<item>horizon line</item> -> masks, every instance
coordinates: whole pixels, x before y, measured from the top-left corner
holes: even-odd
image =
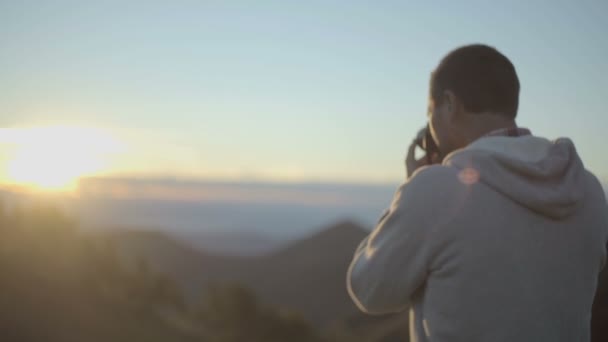
[[[130,181],[153,182],[157,181],[179,183],[185,184],[189,183],[206,184],[223,184],[227,185],[240,184],[263,185],[341,185],[364,186],[391,186],[405,182],[405,177],[401,181],[397,179],[344,179],[322,178],[313,177],[307,178],[283,178],[261,177],[228,177],[167,174],[154,174],[150,175],[140,174],[112,174],[110,175],[99,175],[83,176],[78,179],[78,184],[90,181]]]

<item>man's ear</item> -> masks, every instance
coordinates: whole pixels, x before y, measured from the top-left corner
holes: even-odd
[[[461,104],[459,100],[453,92],[449,90],[445,90],[443,96],[443,101],[446,107],[446,111],[449,121],[452,121],[458,118],[462,108]]]

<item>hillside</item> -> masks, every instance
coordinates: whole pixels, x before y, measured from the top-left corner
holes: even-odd
[[[177,241],[160,232],[136,230],[138,231],[114,231],[108,235],[117,246],[119,254],[123,257],[123,261],[130,267],[136,267],[142,260],[152,269],[167,275],[177,281],[186,296],[191,302],[195,302],[203,291],[206,285],[216,281],[228,282],[232,281],[241,282],[242,278],[241,269],[246,266],[246,259],[235,257],[216,256],[193,248]]]
[[[221,255],[232,255],[244,257],[257,256],[271,253],[277,250],[287,243],[284,239],[275,238],[271,235],[243,230],[244,231],[232,231],[228,232],[218,231],[206,231],[202,232],[190,231],[175,233],[171,236],[186,245],[212,254]]]
[[[52,342],[103,341],[161,341],[182,342],[198,340],[163,316],[161,312],[178,313],[170,287],[164,286],[161,278],[149,273],[127,272],[118,263],[112,250],[100,241],[94,241],[80,235],[72,221],[55,210],[46,208],[21,209],[8,212],[0,207],[0,268],[3,277],[0,283],[0,341],[48,341]]]
[[[252,280],[251,285],[261,297],[273,304],[296,308],[314,322],[320,324],[328,324],[357,310],[346,292],[346,273],[356,247],[367,234],[362,227],[353,222],[344,221],[323,229],[309,238],[296,242],[284,249],[263,258],[258,268],[260,274]]]
[[[345,221],[320,230],[311,237],[298,241],[274,253],[260,257],[227,257],[212,255],[184,245],[160,233],[135,231],[127,232],[114,232],[112,236],[124,256],[133,264],[140,258],[146,260],[153,269],[166,273],[175,279],[185,291],[190,301],[198,301],[203,288],[212,283],[234,282],[241,283],[251,288],[265,301],[286,309],[291,309],[302,313],[310,320],[320,325],[325,325],[349,315],[356,311],[346,292],[345,281],[346,271],[356,247],[367,233],[362,227],[353,222]]]
[[[140,256],[148,260],[150,266],[171,275],[185,289],[189,292],[189,301],[194,304],[201,301],[200,294],[206,285],[214,283],[239,283],[253,290],[263,303],[268,303],[277,308],[292,311],[303,314],[305,318],[321,328],[348,332],[346,340],[354,340],[354,335],[362,341],[408,341],[408,313],[378,317],[367,316],[358,311],[347,294],[346,287],[346,272],[355,249],[368,232],[355,222],[343,221],[320,229],[310,237],[297,241],[274,253],[265,256],[244,258],[215,256],[186,246],[160,233],[146,232],[126,232],[113,236],[119,239],[121,248],[127,250],[131,258]]]
[[[0,269],[2,276],[0,283],[0,341],[97,342],[105,341],[122,342],[140,341],[145,342],[240,342],[244,341],[273,342],[340,342],[353,340],[324,334],[299,315],[289,315],[259,300],[255,293],[243,286],[220,285],[206,290],[204,302],[194,303],[186,307],[181,293],[169,277],[151,270],[148,263],[133,256],[145,250],[157,266],[169,267],[187,259],[209,261],[214,265],[221,265],[222,259],[189,250],[162,235],[154,233],[125,233],[108,236],[93,236],[82,233],[71,219],[52,207],[20,208],[6,211],[0,205]],[[185,274],[187,268],[173,270],[174,274]],[[162,260],[173,261],[163,265]],[[118,239],[124,243],[117,246]]]

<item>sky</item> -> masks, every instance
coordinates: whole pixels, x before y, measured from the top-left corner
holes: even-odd
[[[0,1],[0,183],[28,170],[43,170],[72,162],[80,174],[109,176],[176,177],[247,180],[394,183],[404,179],[403,159],[408,145],[420,127],[425,125],[429,75],[443,55],[462,44],[485,43],[496,47],[513,61],[522,85],[518,123],[547,138],[572,137],[586,166],[606,182],[608,178],[608,162],[603,141],[608,123],[604,104],[608,88],[607,1],[310,1]],[[32,133],[32,127],[79,127],[74,131],[57,129],[47,134]],[[38,141],[15,147],[14,135]],[[91,150],[98,154],[97,160],[86,159]],[[59,180],[64,169],[56,169]]]

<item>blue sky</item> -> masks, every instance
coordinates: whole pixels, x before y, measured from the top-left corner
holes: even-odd
[[[519,123],[548,138],[572,137],[587,167],[608,181],[608,162],[603,141],[608,127],[608,114],[603,106],[608,88],[608,40],[607,1],[500,1],[328,1],[0,1],[0,127],[27,127],[39,125],[76,125],[103,128],[129,146],[127,152],[114,156],[111,165],[101,174],[162,175],[214,178],[225,176],[247,179],[253,178],[396,183],[404,178],[403,157],[409,142],[426,120],[426,100],[429,74],[444,54],[462,44],[480,42],[495,46],[514,61],[522,86]]]

